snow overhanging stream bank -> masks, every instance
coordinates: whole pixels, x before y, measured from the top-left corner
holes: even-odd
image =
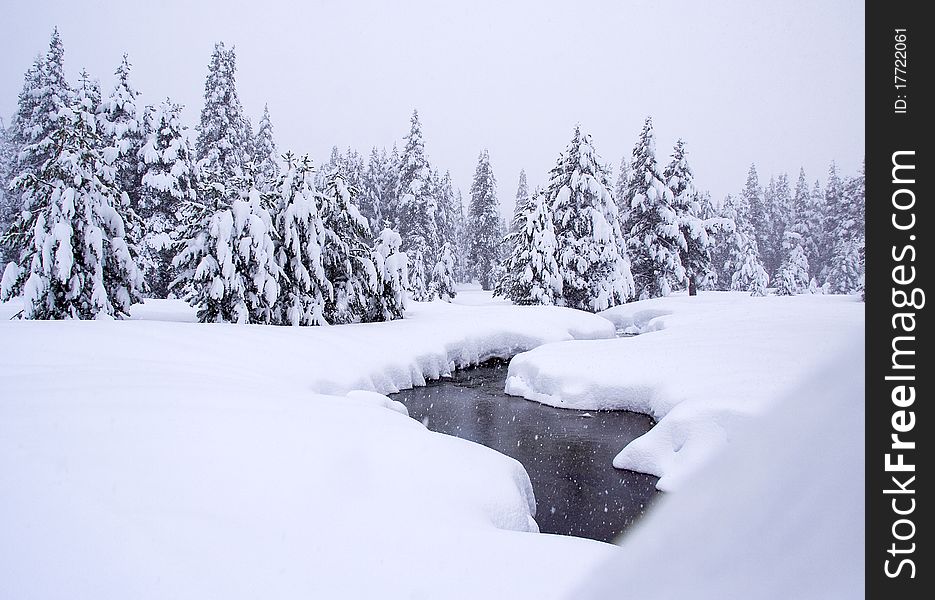
[[[765,413],[770,403],[808,376],[810,371],[841,351],[847,340],[863,331],[864,305],[857,298],[842,296],[807,296],[754,298],[745,293],[707,292],[695,297],[675,296],[625,304],[601,313],[620,330],[645,333],[628,339],[580,340],[545,345],[514,357],[510,363],[506,392],[558,407],[607,410],[628,410],[648,414],[658,421],[648,433],[629,443],[614,460],[614,466],[659,476],[658,489],[671,492],[727,443],[751,416]]]

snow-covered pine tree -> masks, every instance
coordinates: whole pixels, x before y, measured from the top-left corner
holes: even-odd
[[[108,152],[113,154],[114,179],[118,189],[127,194],[131,208],[138,212],[142,188],[139,156],[144,138],[142,115],[138,110],[138,98],[140,94],[133,86],[130,80],[131,65],[125,53],[122,60],[115,73],[117,80],[115,87],[107,98],[102,101],[97,109],[97,118],[103,140]]]
[[[409,287],[408,276],[407,255],[400,251],[401,237],[392,229],[383,229],[375,241],[372,257],[377,276],[378,286],[371,298],[365,320],[369,322],[394,320],[403,318],[408,299],[407,291]]]
[[[7,187],[15,167],[16,150],[11,137],[11,133],[3,124],[0,117],[0,266],[5,266],[7,262],[14,259],[11,252],[2,241],[20,212],[19,201]]]
[[[39,85],[30,89],[31,102],[20,108],[31,111],[28,115],[17,112],[17,121],[21,121],[23,128],[17,176],[30,172],[38,173],[48,159],[57,154],[52,134],[60,130],[68,108],[72,103],[73,92],[65,79],[64,70],[64,49],[57,28],[53,32],[48,50],[39,67],[37,80],[25,82],[29,85]]]
[[[462,283],[469,283],[471,280],[471,272],[468,260],[470,248],[470,237],[469,233],[470,229],[467,220],[463,198],[461,191],[458,188],[455,193],[456,223],[456,236],[455,240],[456,256],[456,270],[455,277],[457,282]]]
[[[621,160],[615,188],[615,197],[618,207],[618,214],[621,222],[626,221],[627,216],[632,198],[629,197],[631,169],[630,163],[625,155]]]
[[[22,232],[27,241],[18,261],[7,266],[0,284],[0,296],[4,301],[22,293],[24,304],[23,317],[30,319],[89,319],[127,316],[131,305],[142,300],[143,281],[126,238],[124,214],[128,209],[125,196],[116,189],[112,177],[112,157],[104,154],[94,115],[95,108],[100,99],[99,88],[84,75],[71,105],[62,106],[56,118],[57,128],[39,143],[52,153],[37,172],[27,170],[15,179],[14,185],[22,194],[25,208],[33,217],[19,222],[29,228]]]
[[[825,219],[824,215],[826,210],[825,199],[825,193],[817,179],[813,185],[810,197],[809,215],[807,221],[814,244],[807,249],[813,252],[808,254],[812,278],[817,281],[823,279],[828,270],[831,251],[829,247],[830,237],[825,231]]]
[[[562,301],[563,281],[562,274],[556,259],[557,244],[554,232],[553,216],[545,194],[537,188],[524,202],[524,208],[519,216],[521,220],[515,237],[511,256],[507,259],[505,267],[506,273],[497,295],[501,295],[520,305],[540,304],[545,305],[554,305]]]
[[[279,291],[280,268],[275,259],[275,246],[271,235],[272,222],[258,191],[251,181],[235,181],[231,188],[249,190],[226,205],[227,190],[215,183],[203,184],[199,197],[203,202],[200,215],[193,222],[181,251],[175,258],[173,263],[180,273],[172,286],[181,290],[189,304],[196,308],[199,322],[270,323],[274,321],[274,307]],[[216,174],[207,180],[216,180]]]
[[[664,171],[663,177],[672,195],[672,206],[675,211],[679,230],[686,245],[680,252],[680,257],[688,284],[689,295],[696,295],[699,288],[703,287],[713,274],[711,263],[712,233],[719,225],[713,222],[706,223],[701,214],[702,210],[700,196],[695,187],[693,173],[687,160],[687,153],[684,141],[679,139],[674,148],[671,161]]]
[[[742,244],[736,246],[740,253],[734,257],[733,262],[737,268],[732,277],[731,289],[736,290],[749,291],[752,296],[765,296],[769,282],[769,277],[759,258],[759,253],[756,245],[756,241],[751,235],[744,235]]]
[[[15,149],[14,156],[18,155],[22,148],[36,141],[41,132],[34,129],[34,120],[41,114],[37,111],[39,95],[43,86],[44,56],[37,55],[34,61],[24,74],[23,86],[18,96],[17,109],[7,130],[8,139]],[[16,165],[19,161],[17,157],[13,164]]]
[[[818,248],[813,229],[814,220],[812,214],[813,210],[808,183],[805,175],[804,168],[801,167],[794,192],[790,214],[790,228],[801,236],[802,244],[806,254],[806,258],[809,262],[809,279],[815,275],[812,260],[817,260]]]
[[[864,288],[865,250],[862,240],[849,239],[839,244],[833,256],[827,284],[830,293],[849,294],[863,294]]]
[[[489,153],[485,148],[479,156],[471,189],[471,198],[469,210],[470,236],[469,262],[476,277],[484,290],[492,290],[496,282],[496,268],[500,260],[501,245],[499,202],[496,189],[496,180],[489,159]]]
[[[797,233],[794,229],[786,230],[783,247],[786,253],[782,264],[779,269],[775,283],[776,295],[795,295],[805,293],[809,287],[808,262],[804,247],[804,240],[801,234]]]
[[[198,186],[193,154],[185,128],[181,121],[181,106],[166,99],[156,106],[147,108],[144,115],[144,140],[137,157],[141,170],[141,193],[138,212],[145,225],[140,264],[153,296],[157,298],[168,298],[170,285],[176,275],[172,264],[182,232],[184,214],[190,214],[192,205],[197,199],[196,191]]]
[[[369,223],[361,214],[353,200],[353,188],[349,188],[340,172],[334,172],[328,179],[325,190],[320,196],[320,204],[325,233],[325,240],[323,260],[326,278],[333,286],[333,295],[326,300],[325,319],[332,324],[358,322],[365,318],[371,298],[380,291],[376,270],[371,256]]]
[[[400,161],[399,174],[397,226],[402,240],[402,250],[408,255],[410,272],[409,277],[411,286],[417,285],[419,278],[415,270],[420,269],[422,274],[421,280],[425,282],[425,274],[435,264],[435,254],[439,245],[435,219],[436,203],[430,183],[431,170],[424,151],[421,127],[417,111],[413,111],[410,132]]]
[[[24,241],[22,237],[16,237],[12,229],[17,220],[21,217],[23,202],[21,194],[10,187],[14,179],[25,171],[19,157],[21,150],[35,141],[33,122],[36,115],[37,97],[42,84],[43,60],[42,56],[37,56],[34,62],[25,73],[23,86],[18,98],[17,110],[9,126],[4,129],[2,152],[0,156],[0,266],[5,266],[8,262],[17,260]]]
[[[116,72],[117,82],[108,98],[100,98],[95,110],[105,154],[113,173],[113,180],[118,191],[127,195],[126,202],[130,209],[124,212],[127,242],[135,256],[140,258],[139,266],[145,271],[143,246],[146,225],[139,213],[142,190],[142,171],[139,156],[145,134],[143,127],[142,115],[137,106],[139,94],[130,81],[131,64],[125,54]]]
[[[737,240],[734,235],[736,228],[735,222],[737,202],[729,193],[722,202],[720,208],[714,211],[722,225],[715,236],[711,254],[714,273],[713,282],[713,289],[724,291],[730,289],[733,272],[731,259],[733,247],[733,242]]]
[[[16,113],[11,124],[11,137],[16,155],[16,160],[6,182],[8,192],[12,197],[10,201],[12,222],[8,230],[4,231],[3,245],[9,258],[19,260],[26,245],[30,242],[34,213],[24,211],[26,202],[21,189],[10,189],[14,181],[28,174],[37,175],[48,160],[58,154],[53,135],[65,126],[63,119],[70,118],[69,108],[72,103],[74,93],[69,86],[64,75],[64,50],[57,28],[52,33],[48,50],[44,57],[38,57],[30,70],[26,73]]]
[[[373,235],[378,238],[384,227],[384,208],[388,200],[384,196],[387,189],[387,181],[388,173],[386,152],[373,146],[366,167],[362,175],[362,188],[360,198],[360,212],[368,221]]]
[[[624,228],[637,296],[642,299],[669,295],[674,286],[683,285],[686,276],[681,257],[687,246],[681,230],[671,191],[665,183],[656,160],[652,118],[647,116],[638,141],[633,150],[631,164],[630,186],[627,193],[631,199]]]
[[[530,197],[525,170],[521,169],[515,198],[513,214],[509,229],[508,237],[515,234],[519,233],[523,227],[525,222],[525,214]],[[512,252],[513,245],[508,243],[508,249]]]
[[[253,163],[259,187],[262,191],[269,191],[278,185],[280,169],[268,106],[265,103],[263,114],[259,124],[253,147]]]
[[[425,241],[421,237],[417,236],[412,239],[410,250],[406,253],[409,258],[409,271],[408,275],[409,291],[411,298],[415,301],[422,302],[433,300],[433,294],[426,277],[425,266],[425,249],[427,245]]]
[[[831,277],[835,251],[839,245],[837,237],[838,227],[838,219],[842,218],[848,213],[845,206],[844,183],[839,175],[836,163],[832,161],[829,167],[828,176],[824,191],[823,205],[821,214],[822,226],[822,241],[820,245],[822,269],[819,278],[823,285],[828,284]]]
[[[355,199],[355,206],[360,201],[365,185],[365,166],[362,157],[356,150],[349,148],[343,153],[337,146],[333,146],[328,162],[324,163],[318,175],[317,182],[319,189],[325,189],[333,177],[340,175],[349,191]]]
[[[722,211],[722,217],[734,223],[733,230],[726,237],[728,260],[724,263],[725,279],[729,284],[731,290],[748,291],[754,296],[766,296],[769,277],[762,263],[752,225],[749,220],[749,206],[745,203],[746,195],[735,198],[729,197]]]
[[[439,247],[439,258],[441,254],[441,248],[447,243],[453,246],[457,234],[456,230],[457,226],[458,210],[450,174],[447,170],[443,176],[433,171],[433,195],[436,199],[436,229],[438,233]]]
[[[756,242],[760,261],[769,274],[773,261],[769,253],[770,246],[769,239],[772,230],[769,219],[769,211],[767,206],[766,193],[759,183],[759,179],[755,164],[751,164],[745,185],[741,194],[741,198],[744,208],[745,220]]]
[[[227,50],[222,42],[218,42],[214,48],[205,84],[205,104],[201,113],[196,146],[196,157],[207,178],[230,189],[232,180],[244,176],[252,155],[253,147],[251,127],[245,115],[236,90],[236,58],[234,49]],[[237,194],[226,194],[227,204],[232,202]]]
[[[790,204],[783,217],[776,216],[778,221],[781,217],[788,225],[784,234],[782,262],[779,268],[775,282],[776,294],[781,295],[793,295],[811,292],[811,278],[808,257],[808,249],[811,237],[810,233],[809,218],[810,206],[808,186],[803,169],[801,168],[795,191]]]
[[[767,254],[770,258],[771,264],[766,267],[768,272],[777,273],[786,253],[784,237],[786,230],[790,228],[792,224],[790,220],[792,213],[793,197],[787,173],[782,173],[775,178],[771,178],[768,193],[764,194],[768,216],[769,229],[767,239],[769,246]]]
[[[831,293],[854,294],[864,290],[865,220],[864,214],[865,206],[865,187],[864,166],[857,176],[848,178],[841,186],[840,198],[836,204],[828,206],[829,224],[833,223],[832,238],[832,256],[827,281]]]
[[[762,225],[763,231],[757,230],[758,245],[762,262],[771,279],[775,277],[777,270],[777,259],[781,258],[781,234],[779,238],[779,245],[774,246],[774,225],[772,221],[772,207],[776,193],[776,178],[771,176],[767,185],[762,188],[762,206],[765,216],[765,220]],[[754,210],[750,214],[756,214]]]
[[[698,215],[702,219],[709,242],[709,275],[703,283],[699,285],[699,289],[716,290],[729,288],[730,278],[727,278],[727,288],[722,287],[721,279],[723,270],[722,265],[726,255],[718,249],[726,248],[730,245],[722,242],[733,233],[735,225],[734,220],[722,218],[715,207],[711,199],[710,192],[705,191],[696,196],[698,204]]]
[[[382,196],[382,217],[384,226],[398,231],[399,225],[399,203],[402,187],[400,179],[401,159],[395,142],[384,164],[385,172],[385,186]]]
[[[429,295],[433,298],[439,298],[446,302],[450,302],[456,295],[454,276],[455,261],[453,247],[451,242],[445,242],[442,247],[439,253],[439,257],[433,269],[429,289]]]
[[[502,261],[502,267],[500,275],[494,287],[493,295],[506,298],[510,298],[510,290],[519,273],[517,270],[511,268],[511,260],[521,243],[521,238],[526,226],[527,214],[533,210],[534,199],[529,192],[525,171],[521,170],[515,201],[512,219],[507,230],[508,231],[501,244],[508,253]],[[549,215],[551,220],[551,211]]]
[[[248,191],[232,206],[236,223],[242,221],[239,230],[238,250],[242,258],[245,287],[245,299],[251,323],[271,324],[276,322],[275,305],[280,289],[281,268],[276,261],[276,247],[273,239],[274,231],[271,214],[268,209],[269,199],[263,198],[255,180],[251,178],[239,187]]]
[[[547,200],[552,211],[556,246],[555,256],[563,279],[561,304],[582,310],[597,312],[627,301],[635,295],[634,282],[619,223],[617,206],[610,189],[609,176],[594,148],[590,136],[581,132],[580,127],[576,125],[572,140],[551,171]]]
[[[325,272],[324,260],[326,237],[325,227],[319,209],[319,200],[315,188],[315,171],[307,155],[299,159],[290,153],[285,156],[285,169],[278,186],[274,219],[274,225],[277,235],[276,261],[282,270],[281,289],[274,308],[274,322],[283,325],[318,325],[326,322],[325,318],[326,302],[333,297],[333,290]]]

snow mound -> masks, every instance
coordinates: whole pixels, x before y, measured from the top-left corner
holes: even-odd
[[[601,313],[620,329],[635,328],[644,334],[635,337],[593,341],[573,341],[545,345],[514,357],[510,364],[505,392],[559,407],[581,409],[621,409],[649,414],[659,421],[650,432],[631,442],[614,460],[614,466],[657,475],[659,489],[672,490],[681,487],[681,480],[728,442],[739,423],[765,410],[768,402],[800,382],[809,371],[839,350],[843,339],[863,329],[864,305],[854,297],[836,296],[750,297],[747,293],[711,292],[692,297],[674,296],[631,303]]]
[[[408,410],[405,405],[398,401],[393,400],[382,394],[370,391],[362,390],[353,390],[345,395],[346,397],[359,402],[365,404],[387,408],[395,411],[405,416],[409,416]]]
[[[727,598],[826,600],[864,597],[864,408],[863,341],[860,336],[850,339],[845,353],[825,369],[814,373],[765,412],[739,427],[728,449],[694,474],[679,493],[665,496],[623,542],[621,551],[583,582],[582,588],[567,597],[579,600],[612,598],[721,600]]]

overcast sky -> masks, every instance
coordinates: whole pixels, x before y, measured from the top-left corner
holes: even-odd
[[[802,165],[811,181],[824,176],[833,158],[847,174],[856,172],[864,155],[864,6],[860,1],[678,1],[383,2],[209,1],[30,1],[11,2],[2,11],[5,23],[0,42],[0,112],[7,123],[14,110],[23,75],[37,53],[45,52],[52,28],[57,25],[63,38],[67,75],[73,82],[85,67],[109,90],[122,53],[127,52],[134,67],[133,80],[147,104],[167,96],[186,106],[185,119],[191,127],[197,123],[208,61],[215,41],[236,45],[240,99],[255,125],[268,101],[279,151],[309,152],[318,162],[327,158],[332,146],[351,146],[366,154],[371,146],[388,146],[406,136],[413,107],[421,112],[427,155],[441,170],[449,169],[467,198],[478,153],[488,147],[505,214],[511,211],[520,168],[526,168],[531,185],[541,184],[578,123],[591,133],[602,159],[615,165],[631,151],[646,114],[654,117],[659,162],[665,163],[677,137],[686,139],[698,186],[718,198],[742,188],[750,162],[756,162],[762,179],[785,170],[794,178]]]

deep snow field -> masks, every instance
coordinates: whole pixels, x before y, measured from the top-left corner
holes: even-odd
[[[454,303],[414,304],[406,320],[391,323],[309,328],[196,324],[191,309],[178,301],[149,301],[124,322],[10,322],[16,303],[0,306],[0,597],[16,598],[474,598],[683,597],[742,597],[850,597],[862,583],[863,359],[852,350],[834,372],[795,390],[845,345],[862,349],[863,304],[846,297],[755,298],[731,293],[661,299],[624,305],[599,316],[559,308],[511,306],[470,290]],[[619,548],[594,541],[536,533],[535,503],[522,465],[483,446],[432,432],[400,413],[404,407],[382,396],[494,356],[506,357],[539,347],[512,361],[507,390],[551,404],[639,410],[660,419],[656,428],[624,448],[614,464],[662,475],[660,487],[674,490]],[[615,325],[644,333],[634,338],[613,339]]]

